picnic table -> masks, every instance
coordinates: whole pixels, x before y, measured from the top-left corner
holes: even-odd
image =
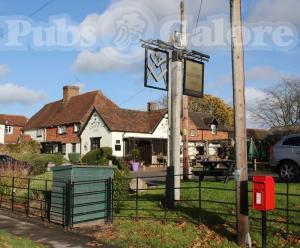
[[[201,160],[196,162],[199,163],[203,166],[202,170],[199,170],[193,171],[194,174],[199,176],[201,181],[202,180],[203,180],[205,176],[215,176],[213,177],[217,178],[220,176],[225,176],[225,181],[224,179],[225,184],[227,182],[229,177],[233,174],[235,163],[235,161],[231,160]]]

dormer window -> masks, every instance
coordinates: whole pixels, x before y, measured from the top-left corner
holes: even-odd
[[[67,128],[66,126],[59,126],[58,129],[58,134],[66,134]]]
[[[5,134],[13,134],[13,127],[11,126],[5,126]]]
[[[215,124],[211,124],[211,131],[213,135],[216,135],[217,133],[217,125]]]
[[[80,124],[74,124],[74,133],[78,133],[80,130]]]

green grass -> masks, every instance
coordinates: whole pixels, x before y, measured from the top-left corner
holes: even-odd
[[[227,184],[220,182],[211,182],[203,181],[201,184],[202,189],[199,193],[199,186],[198,182],[188,181],[190,182],[182,182],[181,187],[181,202],[179,202],[174,210],[164,211],[163,204],[165,192],[162,185],[141,192],[137,195],[133,194],[124,202],[121,211],[115,216],[127,216],[135,218],[137,213],[138,218],[145,217],[152,219],[158,219],[177,220],[182,221],[186,220],[190,223],[195,224],[201,223],[210,227],[210,229],[220,234],[226,239],[231,239],[235,232],[235,190],[234,192],[235,185],[232,180]],[[286,224],[281,223],[272,222],[269,220],[285,222],[287,217],[285,210],[274,210],[268,214],[268,243],[270,247],[280,247],[280,244],[286,245],[285,236]],[[252,199],[252,195],[249,191],[249,202],[250,230],[252,238],[257,245],[261,245],[261,213],[253,210],[251,205]],[[300,224],[300,213],[293,212],[293,210],[300,211],[300,196],[289,196],[288,202],[289,204],[289,222]],[[290,225],[289,229],[290,231],[289,241],[295,247],[300,247],[300,242],[295,235],[300,233],[299,226]],[[283,195],[276,195],[276,208],[286,209],[287,205],[287,198]],[[300,189],[300,184],[289,184],[289,193],[299,195]],[[286,193],[288,185],[280,183],[276,183],[276,193]],[[138,196],[138,211],[135,210],[136,204],[135,200]],[[202,199],[201,206],[198,200],[200,192]],[[252,189],[252,183],[249,181],[249,189]]]
[[[45,248],[48,247],[34,242],[26,238],[15,236],[4,231],[0,229],[0,247],[3,248]]]

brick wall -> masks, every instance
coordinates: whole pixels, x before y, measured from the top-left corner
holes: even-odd
[[[51,128],[47,128],[46,133],[46,141],[48,142],[52,142],[71,143],[78,143],[79,141],[78,133],[74,133],[74,125],[71,125],[67,126],[66,134],[59,134],[58,132],[58,128],[56,127]]]
[[[229,133],[224,131],[218,131],[217,129],[217,134],[212,134],[211,130],[200,130],[190,118],[189,120],[189,128],[188,133],[189,137],[189,141],[193,141],[210,140],[216,140],[229,139]],[[196,133],[194,137],[190,136],[190,130],[192,129],[196,130]]]
[[[20,136],[22,127],[20,127],[14,126],[13,129],[13,134],[5,134],[4,139],[4,143],[7,144],[12,144],[17,143],[18,137]]]

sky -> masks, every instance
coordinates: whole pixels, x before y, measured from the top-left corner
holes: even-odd
[[[75,1],[65,0],[0,0],[0,113],[24,115],[30,117],[46,104],[62,98],[62,89],[64,85],[75,84],[81,86],[81,92],[100,90],[122,108],[146,110],[147,102],[159,99],[165,92],[144,87],[144,53],[139,43],[140,39],[158,39],[167,40],[179,27],[179,0],[79,0]],[[299,34],[300,29],[299,0],[242,0],[242,15],[244,27],[244,37],[245,55],[247,122],[248,127],[261,127],[251,117],[248,110],[255,108],[258,100],[265,97],[264,89],[275,86],[283,78],[300,77],[299,64],[300,55]],[[201,0],[185,0],[188,23],[188,48],[203,52],[212,57],[205,67],[205,93],[221,97],[225,102],[232,104],[231,58],[229,24],[229,0],[202,0],[200,15],[197,23]]]

